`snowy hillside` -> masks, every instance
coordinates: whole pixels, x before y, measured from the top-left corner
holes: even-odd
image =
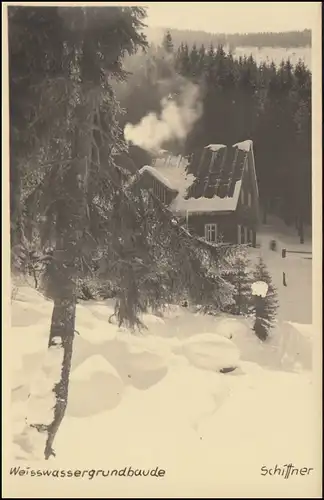
[[[300,59],[305,63],[307,67],[311,69],[312,65],[311,54],[311,48],[309,47],[288,48],[274,47],[263,47],[259,48],[255,47],[236,47],[233,53],[234,57],[238,58],[240,57],[249,56],[252,54],[253,58],[259,63],[265,62],[270,64],[273,60],[278,66],[284,58],[285,61],[289,58],[293,65],[297,64]]]
[[[296,477],[286,481],[279,477],[274,480],[261,476],[260,469],[264,464],[271,466],[293,462],[298,466],[314,467],[313,390],[311,375],[311,359],[312,341],[311,328],[300,328],[298,324],[280,323],[273,332],[269,342],[262,344],[253,333],[249,322],[225,316],[217,318],[195,314],[187,308],[171,307],[162,319],[149,314],[143,318],[149,330],[135,336],[106,322],[113,309],[113,301],[91,302],[78,304],[75,342],[68,408],[55,442],[56,457],[36,466],[99,469],[121,468],[130,465],[134,468],[159,467],[167,470],[164,479],[159,481],[159,494],[201,495],[226,491],[227,495],[235,495],[241,487],[255,496],[266,489],[269,495],[279,488],[282,496],[299,487],[301,493],[312,494],[316,482],[313,477]],[[46,352],[52,305],[31,288],[21,287],[12,303],[12,418],[12,465],[30,466],[36,459],[24,441],[25,420],[31,388],[46,383],[38,377]],[[154,478],[146,478],[145,482],[139,480],[131,494],[144,495],[152,486]],[[110,478],[118,494],[127,494],[127,485]],[[45,478],[41,478],[37,486],[45,492]],[[85,495],[89,490],[91,481],[83,481]],[[96,484],[108,480],[96,477]],[[235,483],[231,479],[229,473],[235,474]]]

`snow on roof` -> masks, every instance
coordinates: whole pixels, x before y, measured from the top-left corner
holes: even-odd
[[[152,175],[167,187],[172,190],[176,190],[176,188],[173,183],[171,185],[171,183],[168,179],[168,178],[161,174],[161,173],[157,168],[149,166],[143,166],[139,171],[140,174],[143,174],[144,172],[148,172]]]
[[[226,145],[220,144],[211,144],[205,147],[207,148],[214,152],[218,151],[218,150],[226,147]]]
[[[239,149],[246,152],[250,151],[253,145],[253,144],[252,140],[245,140],[247,141],[240,142],[233,145],[233,147],[237,147]]]
[[[150,173],[166,186],[174,191],[178,191],[179,195],[185,196],[187,188],[192,184],[195,178],[192,174],[187,174],[186,169],[188,162],[186,158],[173,157],[171,156],[165,160],[161,159],[156,159],[154,167],[145,166],[140,169],[140,174],[146,171]]]
[[[156,158],[154,166],[145,166],[140,169],[140,173],[148,172],[171,190],[179,192],[169,207],[175,214],[184,215],[188,212],[200,213],[213,212],[232,212],[236,210],[239,198],[242,182],[240,176],[235,180],[233,179],[232,187],[230,196],[219,196],[215,194],[211,197],[197,196],[188,196],[188,189],[192,187],[197,179],[195,175],[187,172],[188,159],[179,157],[170,155],[165,158]],[[245,152],[250,150],[253,141],[245,141],[233,146]],[[216,153],[227,146],[220,144],[211,144],[205,148],[210,150],[212,154],[218,154]],[[218,158],[219,162],[222,159]]]
[[[201,198],[192,198],[186,199],[182,196],[178,195],[172,203],[170,207],[174,213],[183,215],[188,212],[202,213],[211,212],[231,211],[235,211],[237,206],[238,201],[241,187],[241,181],[237,181],[234,189],[234,193],[233,197],[226,197],[222,198],[218,196],[215,196],[211,198],[199,197]]]

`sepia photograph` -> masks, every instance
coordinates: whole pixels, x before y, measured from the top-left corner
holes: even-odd
[[[6,498],[83,498],[136,497],[319,498],[321,494],[321,362],[318,358],[321,347],[321,176],[321,45],[321,2],[163,2],[131,3],[6,2],[2,9],[3,43],[3,232],[3,352],[3,440],[3,493]]]

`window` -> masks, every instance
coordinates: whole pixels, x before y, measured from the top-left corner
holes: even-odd
[[[166,190],[164,186],[158,181],[155,179],[153,179],[153,192],[156,197],[164,204],[166,204],[167,201],[166,196]]]
[[[216,242],[217,240],[217,232],[218,234],[217,228],[217,224],[205,224],[205,239],[210,242]]]
[[[246,245],[249,241],[249,232],[247,227],[244,227],[244,243],[246,243]]]
[[[252,205],[252,197],[250,192],[248,192],[248,206],[251,207]]]
[[[244,190],[242,187],[241,192],[241,196],[240,194],[241,198],[241,203],[244,204],[244,200],[245,202],[244,197]]]
[[[238,230],[237,237],[237,242],[240,244],[244,244],[248,243],[249,234],[248,229],[248,228],[244,226],[239,224],[237,227],[237,232]]]

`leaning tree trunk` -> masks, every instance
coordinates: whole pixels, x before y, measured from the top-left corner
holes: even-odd
[[[74,200],[75,211],[71,215],[72,220],[67,225],[72,228],[72,234],[68,230],[68,241],[63,242],[63,256],[66,249],[67,261],[63,258],[62,267],[62,281],[59,285],[58,293],[55,299],[49,341],[49,350],[58,343],[63,352],[60,382],[54,385],[55,401],[53,420],[46,431],[48,435],[44,453],[46,459],[55,454],[53,450],[53,443],[57,432],[64,417],[68,401],[69,378],[71,366],[75,325],[77,291],[76,290],[76,279],[78,272],[77,265],[80,255],[76,249],[83,235],[87,218],[87,186],[91,149],[92,145],[87,138],[87,134],[81,134],[82,124],[88,126],[92,119],[91,115],[92,109],[86,108],[80,112],[81,123],[80,127],[76,132],[75,143],[77,160],[71,170],[71,181],[72,185],[70,191]]]
[[[47,378],[46,390],[41,395],[37,391],[30,395],[30,400],[43,398],[46,411],[42,416],[33,410],[27,421],[30,429],[36,430],[44,437],[44,441],[36,445],[38,449],[35,454],[39,456],[41,447],[46,459],[55,455],[53,448],[53,443],[65,414],[68,402],[68,393],[75,327],[76,307],[76,300],[77,296],[76,283],[79,271],[83,248],[82,242],[87,223],[87,189],[91,150],[91,125],[93,121],[91,100],[86,98],[87,102],[79,105],[76,115],[78,119],[78,124],[75,129],[72,151],[75,158],[67,170],[63,180],[66,197],[59,204],[56,222],[56,246],[48,275],[48,293],[54,302],[47,356],[48,360],[44,362],[40,376]],[[32,441],[36,437],[33,433],[33,437],[29,440],[34,448]]]
[[[74,338],[76,309],[75,290],[67,289],[67,293],[65,298],[55,299],[52,319],[48,349],[50,350],[54,348],[62,350],[61,367],[61,375],[59,380],[55,385],[53,391],[55,395],[55,403],[53,419],[47,428],[47,438],[44,451],[45,459],[48,459],[51,455],[55,456],[53,448],[53,443],[57,432],[64,417],[68,401],[68,397],[69,377],[70,373],[73,349],[73,342]]]

